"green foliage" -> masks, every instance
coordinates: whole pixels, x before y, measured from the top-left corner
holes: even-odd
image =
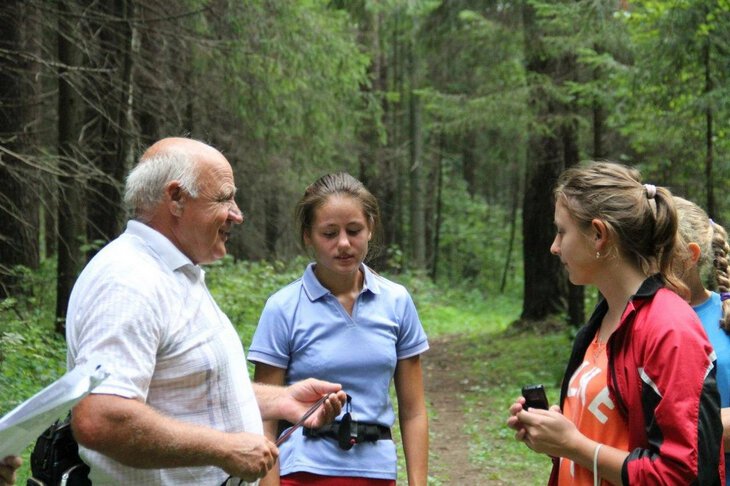
[[[0,417],[63,375],[65,371],[65,361],[66,351],[65,340],[55,332],[55,297],[55,262],[46,260],[42,262],[40,270],[36,271],[21,267],[14,268],[14,274],[20,278],[21,290],[17,296],[0,301],[0,391]],[[18,475],[18,484],[25,484],[29,468],[29,455],[33,446],[29,446],[23,454],[24,464]]]
[[[55,299],[50,298],[55,292],[55,265],[49,261],[44,261],[40,270],[35,272],[28,269],[18,268],[16,273],[21,276],[22,292],[16,297],[9,298],[0,302],[0,388],[3,392],[0,396],[0,415],[12,408],[61,376],[65,370],[65,340],[54,331]]]
[[[465,181],[457,174],[450,171],[444,177],[442,220],[440,240],[440,254],[441,262],[438,267],[437,281],[455,285],[459,288],[472,286],[489,295],[497,294],[500,290],[502,276],[508,256],[511,224],[519,224],[519,219],[511,222],[511,216],[506,208],[498,204],[488,204],[482,197],[465,195]],[[515,240],[508,267],[506,292],[521,295],[522,287],[522,277],[521,253],[515,249],[521,248],[521,232],[518,228],[515,234]]]
[[[693,0],[682,2],[633,1],[631,13],[621,17],[630,32],[632,61],[626,70],[617,71],[614,80],[620,101],[610,120],[630,140],[637,159],[642,161],[644,171],[660,183],[670,184],[676,192],[702,203],[709,183],[720,189],[718,205],[727,208],[729,200],[722,182],[730,178],[730,165],[722,163],[730,153],[729,128],[730,53],[726,48],[730,40],[730,12],[725,1]],[[710,137],[715,165],[710,180],[702,179],[709,150],[708,141]],[[708,115],[713,118],[712,133],[709,132]]]
[[[297,163],[326,159],[338,154],[341,144],[353,140],[355,123],[361,103],[359,88],[364,83],[368,57],[361,53],[355,41],[349,18],[344,12],[329,8],[324,0],[267,2],[258,0],[230,5],[225,19],[214,19],[223,23],[212,28],[229,34],[223,49],[213,49],[202,54],[201,73],[221,69],[229,84],[223,95],[228,105],[235,108],[239,118],[247,124],[243,135],[246,144],[258,150],[259,154],[291,159]]]
[[[493,130],[502,134],[506,140],[520,136],[526,122],[526,86],[523,65],[522,33],[511,26],[490,19],[474,11],[455,8],[451,9],[445,5],[427,22],[424,43],[429,62],[429,81],[431,86],[421,90],[427,112],[430,116],[430,129],[457,135],[470,130]],[[488,157],[489,151],[482,155]]]
[[[206,281],[215,300],[237,329],[245,346],[250,343],[254,331],[258,323],[259,316],[268,297],[280,288],[301,277],[308,261],[303,258],[298,258],[288,262],[258,262],[242,261],[234,262],[231,257],[227,257],[206,267]]]
[[[430,337],[477,332],[498,332],[506,329],[519,313],[519,293],[494,294],[485,299],[485,293],[476,286],[468,285],[440,285],[435,283],[421,273],[410,272],[389,277],[404,285],[412,295],[425,330]]]

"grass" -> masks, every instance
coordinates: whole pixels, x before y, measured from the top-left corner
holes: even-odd
[[[462,398],[467,419],[463,431],[468,440],[462,445],[473,463],[483,469],[487,482],[531,484],[544,484],[549,468],[544,457],[533,453],[513,439],[512,433],[505,425],[508,406],[519,393],[520,385],[540,382],[545,383],[550,401],[557,401],[557,381],[568,353],[569,340],[564,332],[541,333],[539,327],[531,332],[511,333],[510,324],[520,315],[521,301],[513,295],[485,295],[474,289],[444,288],[419,275],[392,276],[410,290],[431,342],[448,335],[463,359],[470,363],[469,379],[472,384]],[[62,375],[65,370],[65,341],[53,334],[52,315],[55,303],[47,298],[53,288],[52,268],[29,276],[28,298],[7,299],[0,304],[0,401],[0,416]],[[249,342],[265,300],[276,289],[300,276],[305,262],[298,260],[289,264],[256,263],[227,261],[207,268],[207,282],[216,299],[237,327],[244,344]],[[29,474],[30,446],[23,455],[24,464],[19,473],[18,484],[24,484]],[[449,484],[435,474],[430,481],[431,485]]]
[[[465,346],[464,358],[473,363],[472,374],[475,384],[466,398],[466,407],[472,420],[467,424],[467,432],[470,437],[470,459],[489,473],[491,478],[506,484],[528,472],[533,479],[533,484],[546,484],[551,464],[545,456],[532,453],[522,444],[514,440],[512,431],[505,426],[508,408],[519,394],[522,385],[540,383],[546,386],[549,401],[554,404],[558,398],[558,378],[562,370],[563,356],[568,350],[569,342],[563,332],[544,335],[530,334],[511,335],[504,333],[467,337],[469,346]],[[525,479],[519,484],[530,484]]]
[[[519,303],[504,297],[484,300],[485,309],[460,307],[453,320],[456,339],[448,342],[468,365],[468,387],[463,399],[466,420],[463,429],[467,439],[469,460],[483,471],[484,483],[515,484],[546,484],[551,465],[546,456],[535,454],[513,438],[513,432],[505,426],[508,408],[519,394],[522,385],[540,383],[546,386],[550,403],[556,403],[559,392],[558,385],[570,344],[568,336],[563,332],[542,333],[529,331],[516,334],[509,331],[509,325],[519,312]]]

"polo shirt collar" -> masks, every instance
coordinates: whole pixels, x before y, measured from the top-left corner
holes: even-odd
[[[138,237],[144,241],[148,247],[158,255],[160,259],[170,270],[174,271],[187,266],[200,269],[167,238],[159,232],[151,227],[145,224],[135,220],[128,220],[126,233]]]
[[[303,288],[311,302],[331,293],[330,291],[319,282],[314,272],[315,263],[310,263],[307,267],[302,278]],[[380,286],[371,269],[365,265],[361,263],[360,268],[364,275],[363,288],[361,293],[370,292],[377,295],[380,291]]]

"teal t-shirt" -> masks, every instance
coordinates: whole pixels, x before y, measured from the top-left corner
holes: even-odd
[[[725,330],[720,327],[720,320],[722,315],[722,311],[720,295],[716,292],[712,292],[710,298],[703,303],[693,308],[699,317],[717,356],[717,383],[721,398],[721,408],[730,407],[730,336]]]
[[[719,293],[712,292],[710,298],[703,303],[693,308],[699,317],[717,356],[717,369],[716,378],[721,400],[721,408],[725,408],[730,406],[730,336],[725,330],[720,327],[720,321],[722,314],[722,303]],[[730,484],[730,451],[726,451],[726,484]]]

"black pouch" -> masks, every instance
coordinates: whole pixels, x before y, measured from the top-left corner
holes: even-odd
[[[90,470],[80,457],[78,451],[78,444],[73,436],[70,424],[70,413],[64,420],[58,420],[41,434],[37,439],[30,457],[30,463],[32,475],[27,481],[27,486],[90,486],[91,482],[88,477]]]
[[[346,412],[341,419],[338,432],[338,446],[344,450],[350,450],[357,442],[358,433],[357,426],[358,428],[357,422],[352,421],[351,410],[352,409],[350,396],[348,393],[346,404]]]

